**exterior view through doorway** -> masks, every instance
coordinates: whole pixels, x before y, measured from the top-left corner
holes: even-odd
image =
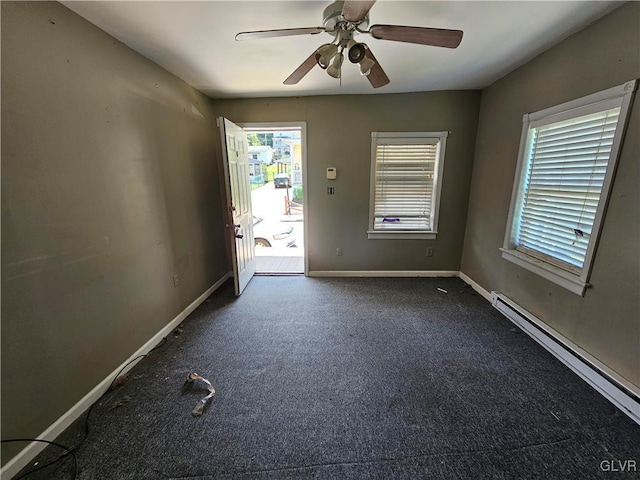
[[[304,123],[250,123],[242,125],[247,137],[255,245],[256,274],[272,275],[303,274],[307,271],[305,248],[306,234],[305,211],[305,178],[306,156],[305,152],[306,130]]]

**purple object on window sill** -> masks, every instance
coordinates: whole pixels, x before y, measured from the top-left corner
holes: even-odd
[[[382,223],[395,223],[400,222],[400,219],[396,217],[383,217]]]

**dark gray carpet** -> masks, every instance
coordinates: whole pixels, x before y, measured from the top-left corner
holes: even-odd
[[[640,468],[640,428],[507,320],[459,279],[256,277],[241,297],[235,300],[230,283],[225,285],[184,322],[183,331],[132,369],[127,382],[101,399],[91,415],[89,437],[77,451],[81,479],[262,479],[266,478],[369,479],[543,479],[638,478],[637,473],[601,471],[601,461],[636,459]],[[180,390],[189,372],[196,372],[212,381],[217,393],[202,417],[193,419],[190,412],[205,393],[185,393]],[[72,462],[68,459],[28,478],[71,478]],[[66,445],[76,445],[83,437],[83,417],[57,440]],[[37,459],[42,463],[60,454],[50,447]]]

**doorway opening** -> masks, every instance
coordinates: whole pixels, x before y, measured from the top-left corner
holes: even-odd
[[[304,123],[254,123],[242,125],[247,137],[252,210],[253,214],[253,230],[255,241],[255,254],[256,274],[269,275],[280,275],[303,274],[307,271],[306,252],[305,183],[306,153],[306,132]]]

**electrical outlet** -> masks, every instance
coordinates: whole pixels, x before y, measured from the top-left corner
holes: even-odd
[[[428,247],[426,250],[426,256],[428,257],[432,257],[434,253],[434,248],[432,247]]]
[[[335,195],[335,187],[327,187],[327,195]]]
[[[337,249],[336,247],[336,255],[338,256],[342,256],[343,253],[342,248],[338,247]]]
[[[179,276],[178,274],[174,274],[173,276],[173,280],[174,288],[177,288],[179,285]]]

